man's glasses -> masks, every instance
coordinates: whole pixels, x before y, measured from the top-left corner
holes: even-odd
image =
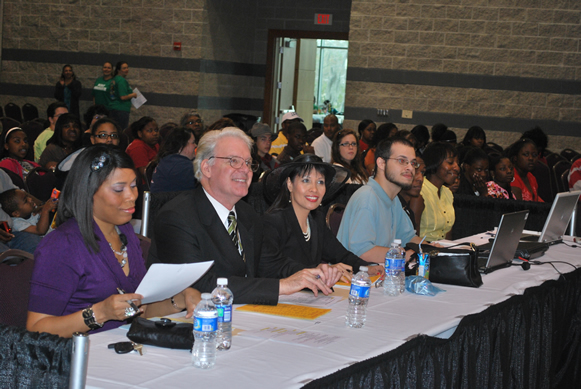
[[[196,120],[194,121],[188,121],[187,123],[188,125],[192,125],[196,124],[197,125],[201,125],[202,123],[202,121],[200,120]]]
[[[384,158],[385,160],[390,159],[397,161],[399,165],[406,166],[409,164],[415,169],[419,168],[420,164],[416,160],[410,161],[408,159],[404,158]]]
[[[213,158],[229,160],[230,166],[235,169],[240,169],[244,164],[254,172],[258,171],[259,164],[250,159],[246,160],[243,159],[239,157],[219,157],[213,156],[207,159],[209,160]]]
[[[109,134],[105,133],[101,133],[99,134],[93,135],[97,138],[105,140],[109,138],[110,138],[113,140],[119,139],[119,135],[116,133]]]
[[[96,115],[93,118],[94,120],[98,120],[102,118],[106,118],[108,116],[106,115]]]
[[[357,147],[357,143],[355,142],[343,142],[345,143],[340,143],[339,146],[346,147]]]

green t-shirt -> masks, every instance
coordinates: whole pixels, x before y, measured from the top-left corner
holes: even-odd
[[[115,96],[115,91],[111,90],[111,86],[113,78],[105,81],[103,77],[99,77],[95,82],[93,87],[92,94],[95,100],[95,105],[104,105],[106,108],[111,109],[112,100],[111,95]]]
[[[124,77],[118,75],[114,77],[112,81],[114,84],[115,95],[116,99],[111,101],[111,110],[124,111],[130,112],[132,104],[130,99],[122,101],[120,97],[128,95],[133,93],[132,89],[127,82]]]

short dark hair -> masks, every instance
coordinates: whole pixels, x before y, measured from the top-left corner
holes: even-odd
[[[464,163],[468,165],[472,165],[474,163],[478,161],[485,160],[489,161],[489,157],[483,149],[471,146],[468,150],[465,155],[462,161]]]
[[[538,150],[536,143],[533,140],[529,138],[522,137],[507,148],[506,152],[512,163],[513,159],[513,158],[517,157],[519,153],[526,145],[531,144]]]
[[[110,111],[103,105],[91,105],[83,116],[84,121],[88,129],[94,117],[96,114],[108,116],[110,115]]]
[[[47,108],[47,119],[55,116],[56,109],[61,108],[68,108],[64,102],[57,101],[50,104]]]
[[[97,144],[84,150],[78,156],[69,172],[60,196],[56,221],[57,227],[69,219],[75,217],[85,244],[89,251],[99,252],[98,239],[94,230],[93,207],[93,197],[97,191],[115,169],[131,169],[135,171],[133,161],[126,153],[111,145]]]
[[[60,116],[55,124],[55,128],[53,136],[47,141],[47,145],[50,144],[55,144],[59,146],[64,148],[65,146],[63,142],[62,132],[64,126],[70,123],[78,124],[79,132],[79,136],[73,145],[73,151],[79,149],[82,145],[82,129],[81,124],[79,118],[75,115],[71,113],[67,113]]]
[[[119,136],[121,136],[122,132],[122,131],[118,123],[114,120],[110,118],[106,117],[104,117],[95,122],[93,126],[91,128],[91,135],[93,136],[95,135],[98,128],[103,124],[108,123],[112,124],[115,128]]]
[[[441,140],[441,136],[448,130],[448,126],[442,123],[437,123],[432,126],[431,132],[432,142],[436,142]]]
[[[0,193],[0,204],[2,208],[7,214],[11,216],[14,212],[18,211],[17,192],[20,189],[14,188],[16,189],[11,189]]]
[[[483,139],[485,145],[486,143],[486,136],[485,132],[481,127],[477,126],[473,126],[468,129],[468,130],[463,139],[461,143],[466,146],[469,146],[472,139]]]
[[[358,126],[358,132],[361,138],[361,136],[362,132],[371,124],[375,124],[375,122],[369,119],[365,119],[361,121]]]
[[[143,116],[138,120],[134,122],[130,125],[131,132],[135,140],[136,139],[140,139],[139,135],[138,137],[138,132],[143,131],[146,125],[156,120],[151,117],[147,116]]]
[[[431,142],[426,148],[423,154],[423,158],[426,166],[426,178],[436,173],[438,168],[449,156],[453,157],[457,157],[457,152],[456,148],[452,144],[445,142]]]
[[[425,145],[429,142],[430,138],[430,134],[426,126],[419,124],[421,125],[416,125],[411,131],[411,132],[416,138],[419,144],[424,145]]]
[[[377,145],[375,153],[375,163],[378,158],[386,159],[390,158],[391,154],[391,149],[394,144],[401,144],[413,148],[413,144],[405,138],[398,138],[392,137],[394,138],[388,138],[383,140]],[[375,165],[375,169],[374,173],[377,174],[377,162]]]
[[[537,126],[532,129],[524,132],[520,138],[527,138],[533,141],[538,149],[543,152],[548,146],[548,137],[540,127]]]
[[[287,133],[290,136],[291,131],[302,130],[304,130],[306,134],[307,130],[303,123],[301,122],[292,122],[294,123],[290,123],[287,129]]]
[[[167,136],[163,141],[161,145],[158,153],[155,159],[158,162],[166,156],[179,153],[187,144],[193,134],[195,137],[193,130],[187,127],[176,127],[171,130]]]

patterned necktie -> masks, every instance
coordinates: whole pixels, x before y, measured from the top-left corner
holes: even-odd
[[[228,233],[230,236],[234,244],[237,248],[241,256],[245,259],[243,253],[243,249],[242,244],[239,237],[239,234],[237,226],[237,222],[236,217],[233,211],[230,211],[229,215],[228,216]]]

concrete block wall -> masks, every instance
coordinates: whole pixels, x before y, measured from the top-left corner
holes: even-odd
[[[0,69],[0,105],[13,102],[21,106],[27,102],[35,103],[43,117],[47,106],[53,101],[54,86],[65,63],[71,63],[85,90],[81,102],[81,113],[91,104],[90,90],[96,78],[101,75],[102,62],[125,60],[130,64],[129,84],[143,92],[149,102],[138,110],[132,109],[130,121],[146,115],[156,118],[159,125],[169,121],[177,121],[186,110],[198,109],[207,125],[228,113],[237,112],[261,116],[264,102],[264,84],[268,29],[284,29],[330,31],[348,31],[351,0],[339,0],[331,4],[315,4],[309,0],[107,0],[73,0],[62,2],[51,0],[4,0],[2,62]],[[333,26],[313,26],[315,12],[334,14]],[[173,51],[173,41],[182,42],[182,51]]]
[[[449,0],[369,1],[353,0],[351,13],[348,81],[346,93],[346,125],[355,128],[360,120],[367,118],[380,122],[394,122],[402,129],[410,129],[417,124],[431,125],[442,121],[457,131],[460,139],[470,125],[481,125],[487,132],[488,138],[504,146],[518,138],[518,134],[538,124],[550,135],[550,148],[559,149],[572,146],[581,151],[581,95],[581,55],[579,44],[581,36],[581,3],[576,1],[506,0]],[[401,110],[414,110],[412,119],[402,119]],[[389,117],[376,116],[378,109],[389,109]]]

